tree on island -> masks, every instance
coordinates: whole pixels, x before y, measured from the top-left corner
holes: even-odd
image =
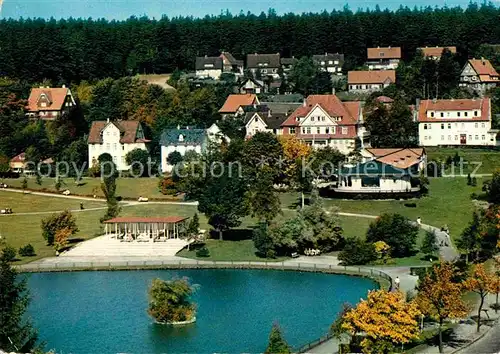
[[[26,283],[26,278],[19,279],[16,271],[10,264],[11,260],[11,255],[6,254],[5,248],[0,256],[0,348],[8,352],[18,352],[27,353],[37,348],[35,347],[38,336],[32,325],[24,316],[30,301]]]
[[[265,354],[286,354],[291,353],[291,349],[285,340],[280,329],[279,325],[275,323],[272,328],[270,333],[268,346],[265,351]]]
[[[158,323],[167,324],[174,324],[178,322],[188,322],[195,320],[196,309],[196,305],[190,302],[189,297],[194,293],[195,288],[186,278],[166,281],[156,278],[152,282],[149,292],[149,305],[148,312]]]

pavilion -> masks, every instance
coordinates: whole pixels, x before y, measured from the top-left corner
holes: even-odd
[[[186,231],[186,225],[188,217],[172,216],[166,217],[118,217],[104,221],[105,227],[105,235],[111,238],[121,239],[123,241],[130,242],[134,241],[142,242],[147,242],[151,240],[154,242],[163,241],[170,239],[175,239],[182,238]]]

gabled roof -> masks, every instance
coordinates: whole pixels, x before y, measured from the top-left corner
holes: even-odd
[[[500,76],[492,65],[489,60],[485,59],[470,59],[468,62],[479,76],[480,77],[480,81],[488,81],[492,80],[493,76],[494,77],[498,78],[494,81],[498,82]]]
[[[441,57],[442,53],[444,49],[448,49],[451,53],[456,54],[457,50],[455,46],[449,46],[441,47],[435,46],[437,47],[423,47],[417,48],[423,53],[424,57],[437,57],[437,58]]]
[[[33,112],[41,110],[46,111],[60,111],[64,106],[65,100],[67,95],[70,94],[70,90],[67,88],[51,88],[47,87],[45,88],[33,88],[28,99],[27,110]],[[38,104],[41,96],[47,96],[49,105],[45,107],[39,107]]]
[[[421,100],[418,110],[418,122],[442,122],[465,121],[490,121],[490,98],[483,98],[481,99],[462,99],[440,100]],[[466,111],[481,111],[481,117],[447,118],[439,118],[436,114],[434,118],[427,117],[427,111],[459,111],[457,110]]]
[[[377,70],[375,71],[348,71],[348,84],[382,84],[388,81],[391,83],[396,83],[396,70]]]
[[[12,163],[24,162],[25,160],[25,153],[23,152],[13,157],[10,161]]]
[[[266,124],[268,129],[280,129],[283,122],[287,119],[287,115],[282,113],[274,113],[270,116],[268,113],[264,112],[250,112],[246,114],[245,118],[245,122],[246,124],[256,115]]]
[[[262,105],[266,105],[273,114],[276,113],[290,114],[292,113],[299,107],[304,103],[300,102],[261,102]]]
[[[219,113],[236,113],[239,107],[251,105],[259,102],[257,96],[254,94],[230,94],[227,98],[223,106],[219,109]]]
[[[375,98],[376,101],[382,103],[386,104],[393,103],[394,101],[393,99],[387,96],[377,96],[379,97]]]
[[[114,121],[110,122],[104,121],[94,121],[91,126],[88,139],[88,144],[98,144],[102,143],[102,137],[101,132],[110,124],[115,125],[120,131],[121,136],[120,143],[130,143],[147,142],[150,140],[142,139],[137,139],[137,132],[141,122],[135,121]]]
[[[340,125],[356,124],[358,121],[360,106],[360,102],[347,102],[343,103],[336,95],[309,95],[303,104],[294,111],[282,125],[285,126],[298,126],[299,122],[296,118],[303,118],[307,116],[314,107],[319,106],[331,117],[341,117]]]
[[[234,57],[231,53],[227,52],[222,52],[221,55],[221,60],[223,55],[231,65],[241,66],[243,65],[243,61],[242,60],[238,60],[234,58]]]
[[[291,58],[281,58],[281,64],[284,65],[293,65],[299,60],[293,57]]]
[[[368,48],[367,51],[367,57],[369,60],[372,59],[401,59],[401,47],[379,47],[375,48]]]
[[[196,57],[196,61],[195,66],[196,70],[207,70],[205,69],[211,70],[209,69],[216,70],[222,70],[223,66],[223,63],[222,58],[218,57],[210,57],[207,56],[203,57]]]
[[[201,145],[207,137],[205,129],[186,129],[165,129],[162,133],[160,139],[160,145],[164,146],[173,145]]]
[[[266,68],[268,67],[273,68],[280,68],[280,53],[274,54],[260,54],[254,53],[256,54],[247,54],[247,68]]]

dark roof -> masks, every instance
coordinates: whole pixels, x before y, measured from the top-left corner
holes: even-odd
[[[286,114],[286,113],[290,114],[303,104],[302,102],[261,102],[261,104],[268,106],[270,110],[274,113],[281,113]]]
[[[249,112],[267,112],[269,109],[267,105],[261,104],[252,104],[254,105],[249,105],[241,106],[244,112],[248,113]]]
[[[118,217],[114,218],[104,221],[104,223],[177,223],[182,221],[188,219],[187,217],[175,216],[171,216],[167,217]]]
[[[282,113],[272,113],[271,117],[267,113],[263,112],[247,112],[246,115],[245,119],[245,123],[248,123],[254,116],[256,113],[266,124],[268,129],[279,129],[281,128],[281,124],[287,119],[287,115]]]
[[[280,53],[276,54],[247,54],[247,68],[266,68],[268,67],[273,68],[280,68]]]
[[[223,66],[223,63],[222,58],[218,57],[210,57],[206,56],[204,57],[196,57],[196,62],[195,66],[196,70],[215,69],[217,69],[222,70]]]
[[[202,144],[206,137],[206,131],[203,129],[189,129],[165,129],[161,135],[160,141],[160,145],[164,146],[171,145],[198,145]]]
[[[332,53],[324,53],[326,54],[318,55],[313,55],[312,57],[313,61],[320,65],[321,61],[325,61],[324,67],[325,66],[336,66],[343,65],[344,59],[344,54]],[[335,61],[335,60],[339,61],[339,64],[328,64],[328,61]]]
[[[109,124],[113,124],[119,129],[121,133],[121,137],[120,142],[123,143],[148,142],[148,140],[142,139],[136,139],[138,129],[141,123],[137,121],[114,121],[110,122],[104,121],[94,121],[91,126],[89,135],[88,139],[88,143],[93,144],[97,144],[102,143],[102,138],[101,133],[104,128]]]
[[[348,168],[344,168],[340,171],[342,175],[348,175],[367,176],[371,175],[382,176],[394,175],[398,176],[405,175],[409,173],[408,168],[406,169],[398,168],[382,162],[374,160],[363,163],[360,163],[353,167]]]
[[[281,58],[281,64],[284,65],[291,65],[295,64],[298,60],[296,58],[292,57],[293,58]]]
[[[234,57],[231,53],[227,52],[222,52],[221,55],[224,55],[231,65],[243,66],[243,62],[242,60],[238,60],[234,58]]]

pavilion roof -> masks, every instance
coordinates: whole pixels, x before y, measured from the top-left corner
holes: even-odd
[[[188,219],[188,217],[175,216],[161,217],[137,217],[131,216],[133,217],[119,217],[113,218],[109,220],[104,221],[104,223],[108,223],[112,224],[119,223],[152,223],[150,224],[157,223],[177,223],[182,221]]]

